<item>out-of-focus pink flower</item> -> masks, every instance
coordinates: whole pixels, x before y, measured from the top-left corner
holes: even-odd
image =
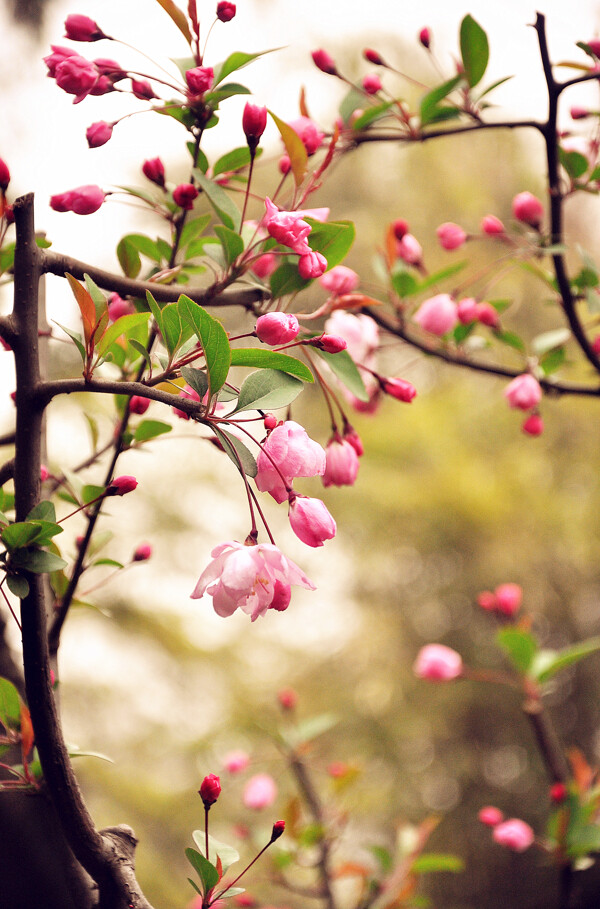
[[[42,464],[41,463],[40,470],[40,482],[44,482],[49,478],[50,474],[50,473],[46,465]]]
[[[375,320],[366,314],[355,315],[338,309],[329,318],[325,324],[326,332],[343,338],[347,343],[347,349],[354,362],[370,368],[374,367],[374,356],[379,344],[379,329]],[[321,278],[321,283],[332,273],[328,273]]]
[[[199,790],[199,794],[203,802],[205,808],[208,809],[216,802],[221,792],[221,786],[219,776],[211,773],[206,776],[203,780]]]
[[[281,689],[277,694],[277,699],[282,709],[286,711],[290,711],[294,710],[297,704],[298,696],[296,690],[289,688]]]
[[[498,328],[500,324],[500,320],[499,313],[493,305],[486,301],[483,301],[477,304],[476,315],[477,321],[491,328]]]
[[[258,318],[255,327],[256,335],[260,341],[272,346],[285,344],[294,340],[298,335],[300,328],[296,315],[280,312],[270,312]]]
[[[94,148],[102,146],[110,140],[113,130],[113,124],[103,121],[99,121],[90,125],[86,131],[86,139],[90,148]]]
[[[301,256],[311,252],[307,239],[311,231],[311,227],[298,213],[281,211],[273,204],[269,197],[265,198],[266,215],[264,221],[264,226],[271,237],[281,244],[288,247]]]
[[[278,264],[277,257],[274,253],[267,252],[257,258],[251,265],[251,271],[259,278],[263,279],[269,277],[276,269]]]
[[[99,186],[93,185],[85,185],[63,193],[52,196],[50,200],[50,205],[56,212],[71,212],[82,215],[94,213],[100,208],[105,198],[105,193]]]
[[[288,155],[284,153],[279,160],[278,165],[279,171],[284,175],[288,173],[291,169],[291,161]]]
[[[356,479],[359,467],[358,455],[356,449],[347,439],[342,439],[337,433],[330,440],[326,448],[326,468],[322,478],[323,485],[327,487],[334,485],[339,487],[353,485]]]
[[[362,83],[363,90],[368,94],[375,94],[381,90],[382,86],[381,80],[375,72],[370,74],[366,74],[363,78]]]
[[[528,191],[524,191],[513,198],[512,207],[513,214],[516,219],[533,227],[538,228],[543,217],[544,211],[543,206],[540,200]]]
[[[551,801],[555,804],[562,804],[566,799],[568,795],[568,790],[566,785],[561,782],[555,782],[550,788],[549,794]]]
[[[464,244],[467,239],[467,234],[459,225],[452,222],[445,222],[438,227],[436,231],[437,236],[440,243],[443,248],[449,251],[457,249]]]
[[[254,620],[266,612],[280,594],[280,587],[299,586],[313,590],[315,586],[294,562],[283,555],[274,544],[261,544],[246,546],[237,542],[226,542],[212,550],[213,561],[209,564],[200,577],[191,597],[200,599],[206,592],[212,597],[214,611],[222,617],[231,616],[238,607]]]
[[[214,80],[214,71],[212,67],[199,66],[186,71],[185,76],[186,82],[191,93],[195,95],[201,95],[210,89]]]
[[[508,402],[510,407],[525,410],[530,410],[538,405],[542,397],[542,390],[539,383],[535,377],[528,373],[524,373],[514,378],[504,390],[504,395]]]
[[[333,75],[337,75],[337,71],[335,62],[329,53],[323,49],[319,49],[311,53],[313,61],[318,68],[318,69],[327,74]]]
[[[514,583],[504,583],[496,588],[494,592],[495,596],[496,610],[504,615],[512,617],[518,612],[522,604],[523,592],[521,587]]]
[[[225,755],[222,762],[224,767],[228,772],[233,774],[238,773],[244,770],[248,767],[250,760],[248,753],[240,749],[236,750],[232,750]]]
[[[261,810],[272,805],[276,798],[277,794],[277,788],[273,777],[265,773],[255,775],[249,779],[244,788],[243,795],[243,803],[245,807],[254,810]]]
[[[150,399],[138,395],[134,395],[130,398],[129,407],[130,413],[138,415],[143,415],[148,409],[150,405]]]
[[[527,823],[520,819],[512,818],[501,823],[494,827],[492,835],[495,842],[515,852],[522,852],[528,849],[533,843],[535,839],[535,835],[533,830]]]
[[[590,116],[590,110],[579,106],[574,106],[570,108],[570,115],[572,119],[577,120],[585,119]]]
[[[114,292],[108,296],[108,307],[109,319],[114,322],[119,318],[124,315],[132,314],[136,311],[134,305],[130,300],[125,300],[116,293]]]
[[[531,413],[524,421],[522,427],[523,432],[534,437],[539,436],[544,432],[544,425],[542,417],[537,413]]]
[[[305,147],[308,156],[313,155],[321,145],[323,141],[324,135],[310,118],[302,116],[287,124],[297,133]]]
[[[347,266],[339,265],[333,268],[319,278],[319,284],[335,296],[352,293],[357,288],[360,281],[358,274]]]
[[[114,478],[106,490],[106,495],[122,496],[134,490],[138,484],[136,478],[130,475],[123,475],[118,477]]]
[[[424,48],[429,49],[431,42],[431,33],[429,27],[425,27],[420,30],[419,35],[419,40],[421,44]]]
[[[417,266],[421,264],[423,256],[423,251],[421,246],[415,237],[409,233],[405,233],[397,244],[396,250],[398,257],[407,263]]]
[[[10,173],[9,169],[4,160],[0,158],[0,189],[4,194],[10,182]]]
[[[478,819],[487,826],[495,827],[496,826],[503,821],[504,817],[503,812],[495,806],[485,806],[478,812]]]
[[[261,137],[266,127],[267,119],[267,108],[252,104],[248,102],[245,106],[242,117],[242,126],[249,148],[253,151],[258,145]]]
[[[55,66],[55,79],[58,86],[67,93],[75,95],[74,103],[79,103],[88,95],[98,80],[100,75],[94,64],[79,55],[72,55],[64,59]]]
[[[303,427],[294,421],[286,421],[273,429],[263,444],[256,461],[257,465],[256,484],[259,491],[269,492],[279,504],[289,496],[286,487],[291,487],[293,480],[297,477],[305,477],[323,475],[326,467],[326,455],[321,445],[310,438]]]
[[[142,169],[143,175],[152,182],[164,189],[165,185],[165,169],[162,160],[158,157],[152,159],[148,159],[143,162]]]
[[[586,42],[588,46],[594,55],[598,58],[600,58],[600,39],[596,38],[592,38]]]
[[[436,335],[441,336],[452,330],[456,325],[458,321],[457,305],[450,295],[443,293],[424,301],[412,318],[424,330]]]
[[[197,189],[192,183],[184,183],[178,185],[173,191],[173,199],[176,204],[185,210],[192,210],[194,201],[199,194]]]
[[[411,403],[416,396],[417,392],[413,384],[407,380],[400,378],[381,378],[380,385],[383,392],[405,403]]]
[[[324,504],[320,499],[294,495],[290,496],[289,517],[291,528],[299,539],[307,545],[316,548],[322,546],[326,540],[332,539],[335,535],[337,529],[335,521]]]
[[[449,681],[457,678],[462,674],[463,668],[462,658],[456,651],[444,645],[436,644],[428,644],[419,651],[413,667],[414,673],[418,678],[439,681]]]
[[[136,98],[149,101],[158,97],[154,91],[151,84],[148,80],[142,80],[131,78],[131,89]]]
[[[65,21],[65,37],[73,41],[86,42],[93,42],[108,37],[102,31],[96,22],[87,16],[78,14],[70,14]]]
[[[479,593],[477,597],[477,602],[479,606],[483,609],[487,611],[495,611],[496,607],[496,598],[494,593],[490,591],[486,590]]]
[[[344,428],[344,434],[343,438],[353,447],[359,458],[364,454],[364,447],[360,436],[350,424],[346,424]]]
[[[409,231],[409,226],[408,222],[404,219],[397,219],[393,222],[392,227],[393,233],[397,240],[401,240]]]
[[[483,233],[492,236],[496,236],[505,234],[505,228],[503,223],[500,219],[493,215],[485,215],[481,222],[481,229]]]
[[[471,297],[467,297],[460,300],[457,305],[457,315],[461,324],[468,324],[477,318],[477,309],[478,305],[476,299]]]
[[[298,262],[298,271],[301,277],[306,280],[317,278],[323,275],[327,268],[327,260],[321,253],[314,251],[310,251],[301,255]]]
[[[217,18],[222,22],[229,22],[236,16],[236,5],[228,0],[218,0],[216,12]]]
[[[150,543],[140,543],[136,548],[133,555],[133,561],[136,562],[142,561],[146,561],[150,559],[152,555],[152,547]]]

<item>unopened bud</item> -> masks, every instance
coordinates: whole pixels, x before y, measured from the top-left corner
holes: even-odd
[[[385,65],[384,61],[380,54],[376,50],[369,48],[363,49],[363,56],[366,60],[374,65]]]
[[[320,336],[312,339],[306,342],[309,345],[329,353],[337,353],[347,348],[347,342],[341,337],[324,333]]]
[[[285,820],[279,820],[274,823],[272,830],[271,839],[270,841],[271,843],[280,838],[283,834],[285,830]]]
[[[130,475],[124,475],[115,478],[107,488],[105,494],[107,496],[122,496],[134,490],[138,484],[136,478]]]
[[[421,44],[424,48],[429,49],[431,42],[431,33],[429,27],[425,27],[420,30],[419,35],[419,40]]]
[[[137,546],[134,552],[133,557],[133,562],[145,561],[151,558],[152,554],[152,548],[151,544],[147,543],[142,543]]]
[[[221,792],[221,786],[219,777],[214,774],[208,774],[203,780],[200,788],[198,792],[203,802],[205,809],[208,810],[217,800]]]

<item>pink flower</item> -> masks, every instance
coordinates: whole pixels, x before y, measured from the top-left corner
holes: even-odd
[[[495,611],[496,607],[496,599],[495,594],[490,591],[485,590],[479,593],[477,597],[477,602],[479,606],[483,609],[487,611]]]
[[[203,780],[200,788],[199,793],[203,802],[205,809],[209,809],[217,800],[221,792],[221,786],[219,777],[217,775],[210,773]]]
[[[228,772],[233,774],[238,773],[244,770],[248,767],[250,760],[249,755],[244,750],[233,750],[226,754],[223,759],[223,765]]]
[[[271,275],[276,269],[278,265],[278,260],[276,254],[267,252],[258,257],[251,265],[251,271],[259,278],[265,279]]]
[[[173,191],[173,201],[184,210],[192,210],[194,201],[197,197],[199,193],[195,186],[189,183],[184,183],[177,186]]]
[[[518,612],[522,604],[523,592],[521,587],[514,583],[506,583],[499,586],[495,589],[495,606],[496,610],[504,615],[512,617]]]
[[[262,342],[272,346],[276,345],[285,344],[295,339],[299,332],[300,328],[298,321],[295,315],[279,312],[271,312],[259,317],[256,323],[255,329],[258,339]]]
[[[381,90],[382,86],[381,80],[377,74],[372,73],[364,76],[362,82],[363,90],[368,94],[375,94]]]
[[[179,394],[178,397],[200,402],[200,397],[198,393],[188,385],[186,384]],[[173,407],[173,412],[179,419],[190,420],[190,414],[178,408]]]
[[[70,14],[65,21],[65,37],[73,41],[88,42],[96,41],[108,37],[102,31],[95,21],[84,15]]]
[[[132,78],[131,81],[131,89],[136,98],[149,101],[158,97],[154,91],[151,84],[148,80],[140,80]]]
[[[570,108],[570,114],[571,118],[575,120],[586,119],[590,114],[589,109],[578,106],[574,106]]]
[[[265,200],[266,215],[263,223],[269,235],[282,245],[286,246],[301,256],[311,252],[307,239],[311,231],[311,226],[303,220],[298,213],[280,211],[267,196]]]
[[[401,259],[409,264],[417,266],[421,264],[423,255],[423,251],[421,246],[415,237],[409,233],[405,233],[402,238],[398,241],[396,249],[397,254]]]
[[[334,537],[336,533],[336,523],[323,502],[319,499],[294,495],[290,495],[289,517],[291,528],[299,539],[307,545],[315,548],[323,545],[325,541]]]
[[[222,22],[227,22],[232,20],[236,14],[236,5],[228,0],[221,0],[217,4],[216,14],[218,19]]]
[[[150,405],[150,399],[137,395],[133,395],[130,399],[129,407],[130,413],[138,415],[143,415],[148,409]]]
[[[328,487],[332,485],[338,486],[353,485],[356,479],[359,467],[358,455],[355,447],[347,439],[343,439],[336,435],[329,442],[326,448],[326,468],[322,478],[323,486]]]
[[[438,227],[436,231],[437,236],[440,243],[443,248],[449,251],[457,249],[464,244],[467,239],[467,234],[460,226],[452,222],[445,222]]]
[[[477,318],[478,305],[475,298],[462,298],[457,305],[457,315],[461,324],[468,324]]]
[[[104,121],[99,121],[90,125],[86,131],[86,139],[90,148],[100,147],[107,143],[111,138],[113,130],[113,124],[110,124]]]
[[[297,133],[304,145],[307,153],[310,156],[316,152],[323,142],[324,135],[310,118],[302,116],[287,124]]]
[[[419,40],[424,48],[429,49],[431,41],[431,33],[429,27],[425,27],[420,30],[419,35]]]
[[[360,280],[358,274],[350,268],[342,265],[339,265],[334,267],[328,272],[319,278],[319,284],[335,296],[352,293],[357,287]]]
[[[568,796],[568,790],[566,785],[561,782],[556,782],[550,787],[550,791],[549,793],[551,801],[555,804],[562,804]]]
[[[133,561],[137,562],[140,561],[145,561],[150,559],[152,555],[152,548],[151,544],[147,543],[140,543],[136,548],[133,555]]]
[[[0,189],[4,194],[8,187],[10,180],[10,172],[8,167],[2,158],[0,160]]]
[[[344,438],[354,449],[360,458],[364,453],[364,447],[361,438],[354,428],[347,423],[344,430]]]
[[[296,422],[287,421],[273,428],[262,446],[257,458],[257,468],[256,483],[258,490],[268,492],[279,504],[288,497],[287,487],[291,487],[294,478],[323,475],[326,467],[326,457],[325,452],[320,444],[310,439],[304,428]]]
[[[248,102],[244,108],[242,119],[242,126],[249,148],[253,150],[258,146],[261,137],[266,127],[267,119],[267,108],[252,104]]]
[[[484,301],[476,305],[476,319],[482,324],[492,328],[498,328],[500,324],[499,314],[495,307],[488,302]]]
[[[494,806],[485,806],[478,812],[478,819],[487,826],[495,827],[496,826],[503,821],[504,816],[501,810]]]
[[[199,66],[186,71],[185,76],[186,82],[190,91],[195,95],[200,95],[209,90],[213,84],[214,78],[214,71],[212,67],[207,67]]]
[[[485,215],[481,222],[481,229],[483,233],[492,236],[505,234],[505,228],[503,222],[494,215]]]
[[[402,240],[405,235],[409,232],[409,226],[408,222],[404,219],[397,219],[393,222],[392,227],[393,233],[397,240]]]
[[[374,366],[374,357],[379,345],[379,329],[375,320],[366,314],[355,315],[337,309],[325,323],[326,333],[339,336],[346,340],[348,352],[354,361],[370,368]],[[337,269],[331,271],[320,279],[321,284]]]
[[[282,588],[286,589],[293,585],[313,590],[315,586],[292,560],[285,557],[274,544],[261,544],[246,546],[237,542],[226,542],[212,550],[213,561],[209,564],[200,577],[191,597],[200,599],[206,592],[212,597],[214,612],[223,617],[231,616],[238,607],[251,617],[252,621],[265,614],[269,608],[275,608]]]
[[[451,295],[443,293],[430,298],[424,302],[413,316],[413,320],[424,330],[436,335],[441,336],[452,330],[458,322],[457,306]]]
[[[329,53],[323,49],[319,49],[311,53],[313,61],[319,70],[327,74],[333,75],[337,75],[336,65],[333,59]]]
[[[162,160],[158,157],[152,159],[148,159],[143,162],[142,171],[146,178],[160,187],[164,189],[165,185],[165,169]]]
[[[543,433],[544,425],[542,417],[536,413],[532,413],[523,421],[522,428],[523,432],[534,437],[540,436]]]
[[[463,669],[462,658],[456,651],[444,645],[436,644],[430,644],[423,647],[418,654],[412,670],[418,678],[439,681],[448,681],[458,678],[462,673]]]
[[[134,490],[138,484],[136,478],[130,475],[123,475],[113,479],[111,483],[106,490],[106,495],[122,496]]]
[[[64,59],[55,66],[55,77],[57,85],[67,93],[75,95],[74,103],[79,103],[88,95],[98,80],[100,75],[94,64],[79,55],[73,55]]]
[[[132,302],[124,299],[114,292],[108,296],[108,305],[109,319],[113,322],[124,315],[135,313],[135,308]]]
[[[42,464],[41,463],[40,470],[40,482],[44,482],[49,478],[50,474],[50,473],[46,465]]]
[[[508,402],[510,407],[525,410],[530,410],[538,405],[542,396],[542,390],[537,380],[529,372],[518,376],[510,382],[504,391],[504,395]]]
[[[342,337],[324,333],[323,334],[306,342],[309,345],[332,354],[338,353],[347,348],[347,343]]]
[[[85,185],[66,192],[52,196],[50,200],[50,205],[56,212],[71,212],[82,215],[94,213],[100,208],[105,198],[105,194],[101,188],[95,185]]]
[[[277,694],[277,699],[282,709],[286,711],[290,711],[294,710],[297,704],[298,698],[297,692],[293,689],[289,688],[281,689]]]
[[[301,277],[306,280],[317,278],[323,275],[327,267],[327,260],[320,252],[310,251],[301,255],[298,262],[298,271]]]
[[[543,206],[539,199],[529,192],[525,191],[514,197],[512,204],[512,209],[514,217],[518,220],[535,228],[539,227],[544,213]]]
[[[246,784],[243,793],[243,803],[245,807],[254,810],[261,810],[272,805],[276,798],[277,794],[277,788],[274,780],[269,774],[261,773],[250,778]]]
[[[495,842],[513,851],[522,852],[526,850],[533,844],[535,837],[534,832],[530,826],[525,822],[516,818],[512,818],[501,823],[494,827],[492,835]]]
[[[380,383],[382,390],[387,394],[405,403],[411,403],[414,398],[417,394],[415,387],[408,381],[401,378],[383,378]]]
[[[600,58],[600,39],[596,38],[592,38],[586,42],[588,46],[594,55],[598,58]]]
[[[44,58],[43,59],[48,69],[47,75],[52,78],[55,78],[56,72],[56,67],[66,59],[75,56],[80,56],[71,48],[66,48],[61,46],[51,45],[52,53]]]

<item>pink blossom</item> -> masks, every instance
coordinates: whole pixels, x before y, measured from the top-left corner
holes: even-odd
[[[289,517],[291,528],[299,539],[307,545],[315,548],[323,545],[325,541],[334,537],[337,529],[335,521],[322,501],[318,499],[293,494],[290,498]]]
[[[242,126],[249,148],[254,150],[258,145],[261,137],[266,127],[267,119],[267,108],[252,104],[248,102],[245,106],[242,117]]]
[[[350,424],[346,424],[344,431],[344,440],[348,442],[354,449],[360,458],[364,453],[364,447],[360,436],[354,428]]]
[[[412,318],[424,330],[436,335],[441,336],[452,330],[456,325],[458,321],[457,305],[449,294],[441,293],[423,302]]]
[[[298,698],[297,692],[292,687],[279,690],[277,694],[277,699],[282,709],[286,711],[290,711],[294,710],[297,704]]]
[[[326,467],[326,455],[321,445],[310,438],[303,427],[294,421],[287,421],[273,428],[262,446],[257,458],[256,486],[261,491],[268,492],[279,504],[289,497],[287,487],[291,487],[294,478],[323,475]]]
[[[537,413],[532,413],[523,421],[522,428],[523,432],[534,437],[540,436],[544,430],[544,425],[542,417]]]
[[[333,75],[337,75],[337,72],[335,62],[329,53],[323,49],[319,49],[311,53],[313,61],[319,70],[327,74]]]
[[[302,116],[287,124],[297,133],[305,147],[306,151],[309,156],[313,155],[321,145],[323,141],[324,135],[310,118]]]
[[[495,595],[496,610],[504,615],[512,617],[518,612],[522,604],[523,592],[521,587],[514,583],[504,583],[496,588],[494,593]]]
[[[383,59],[379,53],[373,49],[369,48],[363,49],[363,56],[366,60],[374,65],[384,65]]]
[[[310,340],[305,343],[316,348],[332,354],[338,353],[347,348],[347,343],[342,337],[325,333]]]
[[[484,824],[488,826],[494,827],[503,821],[504,817],[503,812],[495,806],[485,806],[478,812],[478,819]]]
[[[417,266],[421,264],[423,256],[423,251],[421,246],[415,237],[409,233],[405,233],[397,244],[396,250],[398,257],[407,263]]]
[[[339,336],[346,340],[348,352],[354,361],[370,368],[374,365],[374,355],[378,348],[379,342],[379,327],[373,318],[365,314],[355,315],[338,309],[330,317],[324,325],[327,333]],[[332,271],[320,279],[321,283],[336,270],[332,268]]]
[[[270,236],[282,245],[286,246],[301,256],[311,252],[307,239],[312,227],[297,213],[280,211],[267,196],[265,200],[266,213],[264,224]]]
[[[152,159],[148,159],[143,162],[142,169],[143,174],[152,182],[164,189],[165,185],[165,169],[162,160],[158,157]]]
[[[138,415],[143,415],[148,409],[150,405],[150,399],[138,395],[134,395],[130,398],[129,407],[130,413]]]
[[[70,14],[65,21],[65,37],[73,41],[88,42],[93,42],[108,37],[102,31],[95,21],[85,15],[75,14]]]
[[[57,85],[67,93],[75,95],[74,103],[79,103],[88,95],[98,80],[100,75],[94,64],[79,55],[73,55],[64,59],[55,66],[55,77]]]
[[[63,193],[52,196],[50,200],[50,205],[56,212],[71,212],[82,215],[94,213],[100,208],[105,198],[105,194],[99,186],[93,185],[85,185]]]
[[[152,555],[152,547],[150,543],[140,543],[136,548],[133,555],[133,561],[137,562],[140,561],[146,561],[150,559]]]
[[[278,265],[278,261],[277,256],[273,253],[267,252],[255,259],[251,266],[251,271],[259,278],[263,279],[269,277],[276,269]]]
[[[216,12],[217,18],[222,22],[227,22],[232,20],[236,14],[236,5],[228,0],[218,0]]]
[[[488,302],[484,301],[477,304],[476,313],[477,321],[491,328],[498,328],[500,324],[500,319],[499,314],[495,307]]]
[[[113,130],[113,125],[104,121],[99,121],[90,125],[86,131],[86,139],[90,148],[100,147],[107,143],[111,138]]]
[[[44,58],[43,59],[48,69],[47,75],[52,78],[55,78],[56,72],[56,67],[66,59],[75,56],[80,56],[73,49],[55,45],[51,45],[52,53]]]
[[[329,207],[318,207],[320,208],[304,209],[295,211],[294,214],[302,218],[310,218],[317,221],[326,222],[328,218],[330,211]]]
[[[0,158],[0,189],[4,194],[10,182],[10,173],[9,169],[4,160]]]
[[[574,106],[570,108],[570,115],[572,119],[577,120],[585,119],[591,115],[589,109],[578,106]]]
[[[535,228],[539,227],[544,213],[543,205],[539,199],[526,190],[513,198],[512,207],[513,214],[516,219],[529,225]]]
[[[462,658],[456,651],[444,645],[436,644],[430,644],[423,647],[419,652],[413,667],[413,671],[418,678],[439,681],[449,681],[455,679],[461,675],[463,670]]]
[[[385,378],[380,380],[380,386],[385,393],[396,399],[406,403],[411,403],[414,397],[418,394],[413,384],[408,381],[401,378]]]
[[[199,794],[203,802],[205,808],[208,809],[216,802],[221,792],[220,776],[210,773],[203,780],[199,792]]]
[[[109,319],[113,322],[124,315],[135,313],[135,308],[133,304],[130,300],[125,300],[116,293],[114,292],[108,296],[108,305]]]
[[[492,236],[505,234],[505,228],[503,223],[500,219],[493,215],[485,215],[481,222],[481,229],[483,233]]]
[[[327,260],[321,253],[313,251],[308,251],[300,256],[298,263],[298,271],[301,277],[306,280],[317,278],[323,275],[327,267]]]
[[[381,90],[382,86],[381,80],[375,72],[364,76],[362,82],[363,90],[368,94],[376,94]]]
[[[113,479],[111,483],[106,490],[106,495],[122,496],[134,490],[138,484],[136,478],[130,475],[123,475]]]
[[[425,27],[420,30],[419,35],[419,40],[424,48],[429,49],[431,42],[431,33],[429,27]]]
[[[299,333],[300,328],[297,317],[291,314],[280,312],[271,312],[259,317],[256,322],[255,329],[258,339],[262,342],[273,346],[287,343],[293,341]]]
[[[525,410],[530,410],[538,405],[542,396],[542,390],[539,383],[535,377],[528,373],[524,373],[514,378],[504,390],[504,395],[508,402],[510,407]]]
[[[598,58],[600,58],[600,39],[596,38],[592,38],[586,42],[588,46],[594,55]]]
[[[41,482],[45,482],[50,476],[50,472],[45,464],[41,464],[40,469],[40,480]]]
[[[223,759],[223,765],[228,772],[233,774],[238,773],[246,769],[250,763],[250,759],[248,753],[242,750],[232,750],[225,755]]]
[[[452,222],[445,222],[438,227],[436,231],[437,236],[440,243],[443,248],[449,251],[457,249],[464,244],[467,239],[467,234],[459,225]]]
[[[352,293],[357,287],[360,280],[358,274],[350,268],[342,265],[339,265],[334,267],[328,272],[319,278],[319,284],[332,294],[337,296]]]
[[[401,240],[409,231],[409,226],[408,222],[404,219],[397,219],[393,222],[392,227],[393,233],[397,240]]]
[[[468,324],[477,318],[477,309],[478,305],[475,298],[468,297],[460,300],[457,305],[457,315],[461,324]]]
[[[238,607],[254,620],[272,608],[278,594],[278,587],[300,586],[314,591],[315,586],[294,562],[283,555],[274,544],[261,544],[246,546],[237,542],[221,543],[212,552],[213,560],[202,573],[191,595],[192,598],[201,598],[206,592],[213,598],[213,608],[218,615],[224,617],[231,616]]]
[[[214,78],[214,71],[212,67],[207,67],[199,66],[186,71],[185,76],[186,82],[190,91],[195,95],[200,95],[209,90],[213,84]]]
[[[182,390],[179,393],[178,397],[200,402],[200,397],[198,393],[188,385],[186,384]],[[173,412],[179,419],[190,420],[190,414],[178,408],[173,407]]]
[[[149,101],[158,97],[154,91],[151,84],[148,80],[142,80],[131,78],[131,89],[136,98]]]
[[[185,210],[192,210],[194,201],[197,197],[199,193],[195,186],[190,183],[184,183],[178,185],[173,191],[173,199],[176,204]]]
[[[334,485],[339,487],[353,485],[356,479],[359,467],[358,453],[351,442],[336,435],[329,442],[326,448],[326,468],[322,478],[323,485],[327,487]]]
[[[501,823],[494,827],[492,835],[495,842],[515,852],[522,852],[528,849],[533,843],[535,839],[534,832],[530,826],[522,820],[516,818],[512,818]]]
[[[261,810],[272,805],[276,798],[277,794],[277,788],[274,779],[269,775],[265,773],[260,773],[250,778],[246,784],[243,793],[243,803],[245,807],[254,810]]]

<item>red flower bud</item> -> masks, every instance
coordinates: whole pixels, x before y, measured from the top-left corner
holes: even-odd
[[[231,21],[236,16],[236,5],[228,0],[220,0],[217,5],[216,15],[219,20],[223,22]]]
[[[134,552],[133,557],[133,561],[145,561],[151,558],[152,552],[152,548],[151,544],[147,543],[142,543],[137,546]]]
[[[429,28],[423,27],[419,33],[419,40],[424,48],[429,49],[431,42],[431,33]]]
[[[127,475],[116,477],[106,489],[105,495],[122,496],[134,490],[137,486],[138,482],[133,476]]]
[[[278,424],[277,418],[271,413],[265,415],[263,422],[265,429],[269,431],[275,428]]]
[[[195,186],[189,183],[185,183],[177,186],[173,192],[173,200],[177,205],[186,210],[191,210],[193,207],[193,203],[199,193]]]
[[[396,399],[409,404],[417,394],[415,387],[409,381],[399,378],[392,378],[390,379],[381,379],[380,384],[383,391]]]
[[[158,97],[155,93],[149,81],[147,80],[137,80],[132,78],[131,83],[132,91],[135,97],[141,100],[151,100]]]
[[[319,70],[327,74],[333,75],[337,75],[336,65],[333,59],[329,53],[323,49],[319,49],[311,53],[313,61]]]
[[[164,189],[165,185],[165,171],[163,163],[159,157],[156,158],[145,160],[142,166],[142,171],[146,178],[160,187]]]
[[[324,333],[321,336],[314,338],[307,342],[309,345],[329,353],[337,353],[347,348],[347,342],[341,337]]]
[[[219,777],[214,774],[208,774],[203,780],[200,788],[198,792],[203,802],[205,809],[208,810],[217,800],[221,792],[221,786]]]
[[[363,57],[369,62],[375,65],[385,65],[383,59],[379,53],[372,49],[368,48],[363,50]]]
[[[85,185],[63,193],[57,194],[51,197],[50,202],[51,208],[58,212],[65,212],[69,211],[77,214],[84,215],[96,212],[104,202],[105,194],[99,186],[93,185]]]
[[[267,117],[267,108],[256,105],[250,103],[246,103],[243,113],[242,120],[242,127],[249,147],[252,151],[255,150],[266,127]]]
[[[86,131],[86,139],[90,148],[101,147],[109,141],[112,135],[113,125],[103,121],[99,121],[90,125]]]
[[[274,823],[272,830],[271,839],[270,841],[271,843],[281,837],[285,830],[285,820],[279,820]]]
[[[392,228],[395,236],[398,241],[402,240],[405,235],[409,232],[409,225],[407,221],[403,219],[398,219],[393,222]]]
[[[567,798],[568,792],[567,788],[565,784],[561,782],[556,782],[551,786],[550,791],[550,797],[551,801],[555,804],[561,804]]]
[[[78,14],[70,14],[65,21],[65,37],[74,41],[87,42],[91,42],[103,39],[108,37],[102,31],[96,22],[90,18],[86,16]]]
[[[137,395],[133,395],[130,399],[129,409],[132,414],[142,415],[147,411],[150,405],[150,399]]]
[[[278,692],[277,697],[280,705],[283,710],[290,711],[295,708],[297,701],[297,693],[292,689],[284,689]]]
[[[214,72],[212,68],[199,66],[185,72],[185,77],[189,90],[195,95],[200,95],[209,90],[213,84],[214,78]]]
[[[0,158],[0,190],[4,193],[9,185],[10,179],[10,174],[9,169],[4,160]]]
[[[381,80],[377,74],[372,73],[364,76],[362,82],[362,87],[367,94],[375,94],[381,90],[382,86]]]

